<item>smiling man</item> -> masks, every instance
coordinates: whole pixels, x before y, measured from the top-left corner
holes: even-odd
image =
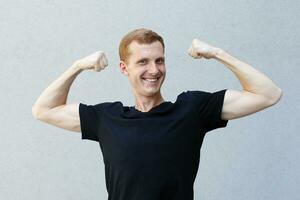
[[[127,47],[128,40],[126,36],[121,43],[119,53],[120,51],[120,68],[123,74],[127,75],[132,86],[136,102],[136,108],[143,112],[147,112],[153,107],[154,107],[165,101],[161,95],[160,90],[165,78],[166,72],[163,41],[158,35],[157,37],[159,40],[151,42],[150,44],[144,43],[143,38],[135,37],[136,42],[133,40]],[[126,54],[128,50],[129,55]],[[144,37],[142,34],[140,37]]]
[[[200,150],[205,133],[218,128],[226,127],[228,120],[239,118],[260,111],[277,103],[282,95],[281,90],[266,76],[249,65],[230,55],[220,48],[214,47],[195,38],[187,54],[196,59],[204,58],[209,59],[213,58],[222,63],[236,75],[243,87],[242,91],[230,89],[224,89],[213,92],[208,92],[197,90],[180,92],[175,102],[165,101],[160,90],[166,76],[166,70],[164,52],[164,43],[162,37],[151,30],[142,28],[134,30],[126,34],[121,41],[119,49],[121,73],[127,76],[131,84],[135,101],[135,106],[125,106],[121,101],[105,102],[94,105],[88,105],[81,103],[66,104],[67,97],[70,86],[78,74],[85,70],[101,71],[109,64],[104,52],[99,51],[77,61],[42,93],[32,108],[33,115],[37,119],[64,129],[82,133],[82,138],[98,142],[101,148],[104,162],[106,183],[109,200],[192,200],[194,196],[193,186],[198,169],[200,158]]]

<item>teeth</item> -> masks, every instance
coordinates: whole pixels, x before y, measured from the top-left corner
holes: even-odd
[[[158,79],[145,79],[148,81],[152,81],[153,82],[157,80]]]
[[[150,82],[154,82],[158,80],[158,78],[154,79],[143,79]]]

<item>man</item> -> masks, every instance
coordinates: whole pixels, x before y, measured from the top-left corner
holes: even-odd
[[[164,43],[162,37],[150,30],[142,28],[131,31],[123,37],[119,47],[121,72],[129,78],[135,98],[135,106],[124,106],[120,101],[100,103],[96,105],[87,105],[80,103],[66,104],[67,95],[72,82],[81,71],[88,70],[101,71],[109,64],[104,52],[100,51],[77,61],[45,90],[35,103],[32,110],[35,118],[58,127],[77,132],[82,132],[82,139],[87,139],[99,142],[103,154],[108,195],[108,199],[113,200],[193,200],[193,185],[197,173],[200,157],[200,149],[205,133],[217,128],[225,127],[228,121],[254,113],[276,104],[282,96],[282,91],[266,76],[249,65],[235,58],[220,48],[214,47],[195,38],[187,52],[191,57],[196,58],[216,59],[225,65],[236,75],[243,87],[242,91],[227,89],[220,90],[212,93],[201,91],[185,91],[178,95],[175,102],[165,101],[160,92],[166,73],[164,50]]]

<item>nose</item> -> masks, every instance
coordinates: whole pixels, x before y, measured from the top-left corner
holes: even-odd
[[[157,74],[159,71],[157,66],[155,62],[150,64],[149,63],[148,72],[152,74]]]

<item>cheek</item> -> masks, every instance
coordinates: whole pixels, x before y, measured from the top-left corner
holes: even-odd
[[[166,73],[166,69],[165,66],[161,66],[163,67],[160,67],[160,71],[165,74]]]
[[[135,82],[136,81],[141,81],[142,79],[143,71],[137,71],[131,74],[133,75],[132,78]]]

